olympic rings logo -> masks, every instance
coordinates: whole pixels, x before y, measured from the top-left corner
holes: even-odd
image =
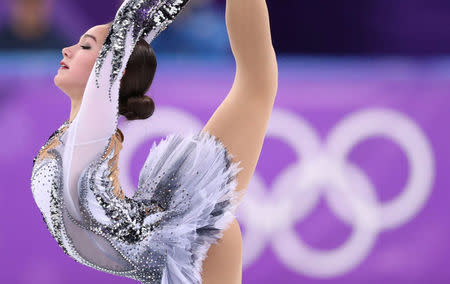
[[[357,266],[370,253],[379,232],[400,226],[411,220],[422,209],[430,194],[434,177],[434,160],[431,146],[426,136],[414,122],[404,115],[393,110],[370,108],[353,113],[342,119],[331,131],[323,143],[311,125],[294,113],[275,107],[268,125],[267,137],[274,137],[287,143],[302,160],[284,169],[273,182],[272,190],[268,190],[257,172],[253,176],[241,205],[237,212],[240,223],[245,226],[245,232],[243,236],[244,266],[248,266],[259,258],[266,245],[270,245],[280,261],[293,271],[317,278],[329,278],[341,275]],[[397,197],[387,202],[378,203],[374,186],[362,170],[348,161],[347,156],[356,145],[366,139],[377,136],[382,136],[395,142],[404,151],[409,163],[409,175],[405,186]],[[202,123],[191,115],[177,109],[165,108],[159,110],[159,115],[153,118],[151,124],[138,121],[125,127],[121,126],[128,139],[121,153],[120,166],[120,179],[124,189],[135,188],[130,179],[128,170],[132,154],[139,143],[157,135],[164,136],[173,132],[184,133],[188,129],[201,129]],[[314,249],[303,242],[293,228],[295,223],[305,218],[315,207],[323,195],[329,207],[340,220],[354,227],[353,233],[346,242],[336,249],[325,251]]]

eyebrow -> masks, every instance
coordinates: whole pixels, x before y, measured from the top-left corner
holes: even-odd
[[[81,37],[89,37],[93,39],[95,39],[93,40],[97,42],[96,37],[92,35],[89,34],[85,34]]]

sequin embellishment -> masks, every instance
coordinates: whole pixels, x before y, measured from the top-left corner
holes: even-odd
[[[108,91],[109,100],[111,101],[111,89],[114,82],[118,79],[124,60],[126,45],[126,38],[128,33],[132,31],[132,37],[131,50],[133,50],[137,42],[140,38],[144,38],[149,43],[163,31],[175,18],[183,9],[189,0],[135,0],[133,1],[125,1],[121,6],[117,12],[114,20],[100,52],[95,65],[96,81],[97,88],[99,88],[98,79],[104,61],[108,52],[112,52],[114,56],[112,64],[112,71],[110,75],[110,85]]]
[[[147,200],[137,201],[126,196],[122,199],[116,196],[113,192],[113,181],[109,179],[111,172],[111,168],[108,163],[115,154],[114,148],[107,156],[93,162],[85,169],[80,178],[80,196],[81,212],[85,222],[84,227],[88,227],[95,232],[104,234],[111,238],[130,244],[142,241],[154,228],[158,226],[159,222],[144,224],[145,217],[152,215],[158,212],[163,212],[163,208],[154,200]],[[102,224],[96,220],[92,213],[88,209],[90,208],[87,196],[89,193],[93,194],[97,202],[103,209],[111,224]]]

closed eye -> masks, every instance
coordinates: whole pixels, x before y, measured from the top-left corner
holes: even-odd
[[[84,49],[90,49],[92,47],[88,46],[80,46]]]

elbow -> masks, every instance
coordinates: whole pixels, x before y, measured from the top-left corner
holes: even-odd
[[[262,58],[258,62],[252,69],[249,76],[254,83],[254,84],[259,85],[259,88],[263,90],[266,95],[272,98],[276,96],[278,89],[278,65],[275,51],[272,49]]]
[[[275,56],[269,60],[261,61],[257,64],[253,65],[244,65],[246,64],[237,65],[235,79],[235,84],[243,88],[248,92],[256,94],[260,97],[266,97],[269,99],[274,100],[278,90],[278,69],[277,62]]]
[[[277,93],[278,89],[278,64],[276,54],[274,49],[273,49],[272,68],[272,76],[271,76],[273,84],[273,96],[275,97]]]
[[[244,80],[247,84],[243,85],[247,85],[249,84],[258,86],[260,89],[262,88],[275,95],[278,88],[278,65],[275,51],[273,47],[260,51],[256,51],[250,56],[244,56],[237,60],[236,61],[236,78],[240,78]]]

